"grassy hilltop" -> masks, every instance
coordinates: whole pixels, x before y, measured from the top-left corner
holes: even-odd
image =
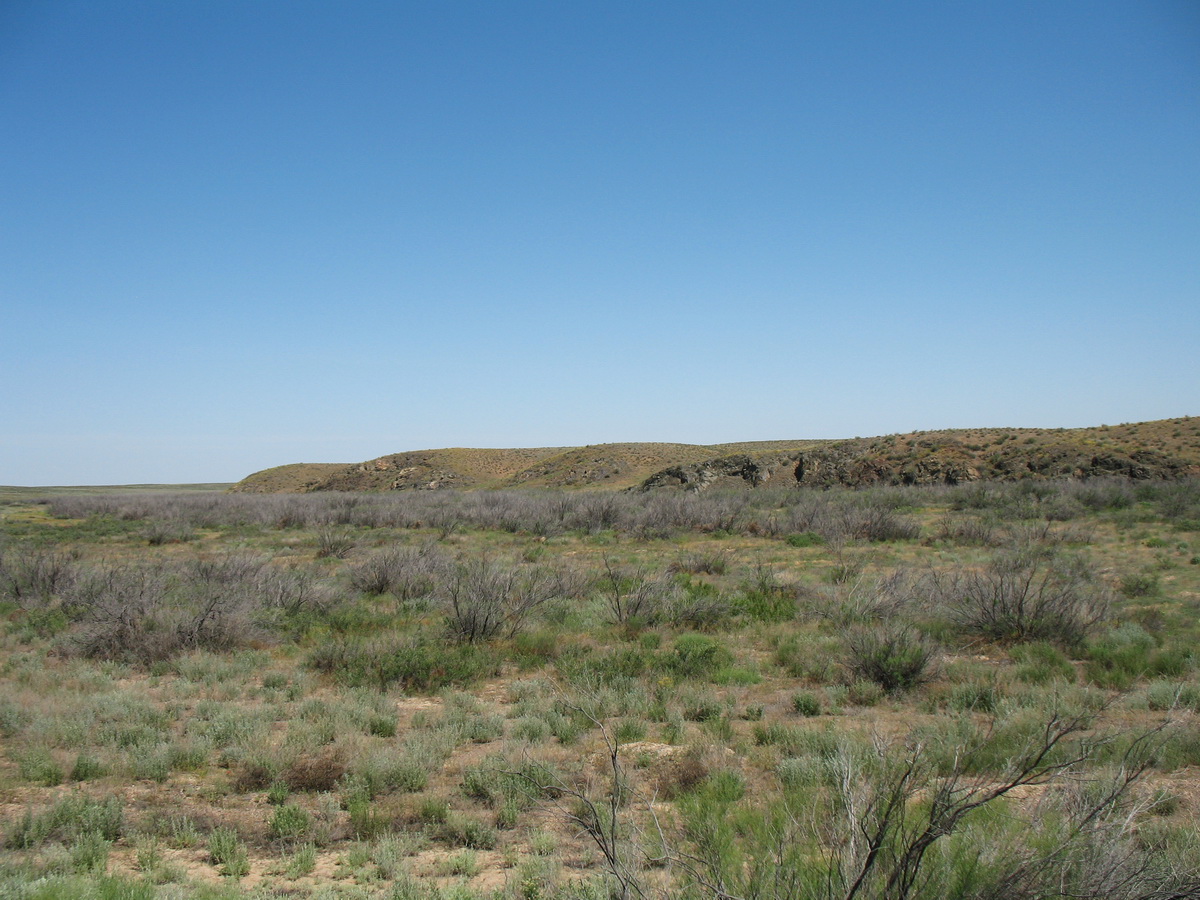
[[[1200,418],[1186,417],[1141,423],[1074,429],[1031,429],[1009,428],[944,430],[844,440],[765,441],[709,445],[658,443],[617,443],[583,447],[523,449],[444,449],[396,453],[359,464],[298,464],[253,473],[235,486],[234,491],[256,493],[322,491],[547,488],[627,489],[641,485],[787,484],[844,485],[964,482],[1115,474],[1133,477],[1175,477],[1200,471]]]

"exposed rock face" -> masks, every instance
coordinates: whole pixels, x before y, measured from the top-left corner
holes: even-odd
[[[768,482],[777,471],[784,467],[795,464],[798,454],[785,454],[761,459],[742,454],[712,460],[707,462],[671,467],[653,475],[641,485],[640,490],[669,487],[682,488],[692,490],[703,490],[721,481],[739,481],[751,487],[758,487]]]
[[[890,485],[954,485],[986,479],[1007,481],[1034,478],[1083,478],[1116,475],[1135,479],[1174,478],[1196,473],[1194,465],[1150,450],[1136,450],[1127,456],[1117,453],[1091,454],[1077,444],[1065,443],[1026,448],[1016,445],[984,455],[954,441],[931,442],[892,456],[873,451],[862,441],[848,441],[809,451],[762,457],[739,455],[665,469],[645,480],[639,490],[671,488],[701,491],[718,484],[753,486],[788,484],[815,487]]]
[[[978,480],[981,476],[979,468],[969,456],[958,448],[940,448],[924,455],[903,459],[895,459],[864,451],[853,444],[842,444],[803,454],[798,460],[795,471],[795,480],[802,485],[828,487],[837,485],[850,486],[867,486],[875,484],[955,484]]]

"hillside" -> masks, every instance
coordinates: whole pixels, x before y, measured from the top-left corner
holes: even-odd
[[[754,486],[792,484],[820,487],[884,484],[953,484],[990,480],[1009,481],[1036,478],[1082,478],[1112,475],[1137,479],[1181,477],[1200,473],[1200,418],[1190,417],[1132,424],[1075,429],[973,429],[932,431],[830,442],[798,452],[721,456],[698,463],[673,465],[653,475],[640,485],[642,489],[671,488],[705,489],[718,484]]]
[[[701,445],[662,443],[620,443],[573,447],[506,449],[479,449],[455,448],[402,452],[351,465],[330,464],[326,465],[304,464],[286,465],[254,473],[234,486],[234,492],[270,493],[274,492],[424,490],[443,489],[566,488],[625,489],[637,486],[653,474],[674,465],[696,464],[735,452],[760,454],[799,450],[824,445],[822,441],[767,441],[731,444]]]
[[[300,464],[277,467],[250,475],[231,489],[238,492],[378,491],[401,490],[540,488],[611,489],[684,487],[697,490],[717,485],[836,485],[958,483],[971,481],[1121,475],[1133,478],[1168,478],[1200,473],[1200,417],[1187,417],[1147,422],[1074,429],[991,428],[923,431],[870,438],[746,442],[710,445],[663,443],[620,443],[573,447],[494,449],[453,448],[395,453],[357,464]]]
[[[256,472],[234,485],[230,490],[242,493],[299,493],[311,490],[333,475],[347,468],[347,464],[327,463],[297,463],[279,466]]]

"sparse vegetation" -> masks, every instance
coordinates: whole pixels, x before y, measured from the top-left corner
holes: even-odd
[[[767,483],[751,491],[587,494],[559,492],[71,495],[9,503],[0,522],[0,883],[15,896],[268,897],[696,898],[1152,897],[1200,895],[1195,767],[1200,765],[1199,567],[1190,564],[1200,547],[1191,482],[1083,481],[879,486],[816,493]],[[1002,446],[1038,449],[1019,434]],[[991,453],[984,432],[968,440]]]

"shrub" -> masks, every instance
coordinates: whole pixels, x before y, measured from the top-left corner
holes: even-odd
[[[732,606],[728,599],[715,587],[705,582],[683,580],[679,581],[681,590],[676,592],[670,600],[665,612],[670,621],[676,625],[689,628],[711,628],[726,620],[732,611]]]
[[[460,564],[446,578],[440,588],[447,606],[449,631],[457,639],[472,644],[489,641],[503,635],[510,637],[522,628],[531,612],[555,595],[556,584],[549,571],[541,567],[521,567],[500,565],[483,558]]]
[[[1003,692],[994,680],[970,680],[952,686],[945,704],[951,709],[964,712],[996,713],[1003,697]]]
[[[1121,577],[1120,590],[1124,596],[1131,599],[1136,598],[1157,596],[1161,591],[1159,577],[1151,572],[1142,574],[1127,574]]]
[[[80,753],[76,759],[70,774],[70,780],[75,782],[91,780],[102,777],[108,774],[108,769],[98,758],[88,753]]]
[[[797,714],[807,717],[819,716],[821,712],[821,705],[820,698],[815,694],[806,691],[795,694],[792,700],[793,709]]]
[[[81,873],[103,872],[107,870],[108,859],[112,844],[101,833],[94,831],[89,831],[78,836],[71,848],[71,863],[73,871]]]
[[[617,566],[606,556],[603,561],[604,571],[596,583],[614,622],[621,624],[635,621],[654,624],[669,610],[680,589],[676,582],[667,574],[652,576],[642,569],[630,569]]]
[[[1055,680],[1076,681],[1076,671],[1069,659],[1056,647],[1046,642],[1032,642],[1027,644],[1015,646],[1010,650],[1010,659],[1017,664],[1016,677],[1021,681],[1032,684],[1042,684]]]
[[[69,606],[82,623],[74,644],[86,656],[148,664],[193,649],[226,650],[247,644],[261,634],[254,615],[263,607],[258,580],[264,563],[240,555],[211,560],[196,560],[182,567],[124,565],[92,569],[74,585],[68,597]]]
[[[195,532],[188,522],[176,519],[151,519],[142,530],[141,535],[150,546],[187,542],[195,539]]]
[[[7,837],[6,846],[18,849],[34,849],[52,838],[70,842],[85,834],[96,833],[109,841],[116,841],[122,834],[124,816],[122,804],[115,796],[101,800],[90,798],[80,793],[71,793],[36,816],[30,809]]]
[[[957,571],[935,577],[932,583],[934,594],[942,603],[949,617],[967,631],[995,641],[1019,642],[1046,641],[1069,647],[1081,646],[1091,629],[1104,619],[1109,605],[1108,593],[1089,566],[1081,558],[1064,556],[1043,548],[1024,548],[996,556],[981,570]]]
[[[279,779],[289,790],[303,792],[320,792],[332,790],[348,770],[342,753],[338,748],[326,747],[314,754],[301,754],[288,763],[279,774]],[[273,779],[273,773],[268,769],[264,774],[264,785],[270,784]]]
[[[22,608],[28,609],[48,603],[52,598],[63,594],[73,585],[78,575],[78,565],[68,554],[61,551],[20,544],[0,548],[0,598],[12,601]]]
[[[728,571],[731,555],[728,550],[709,550],[688,553],[682,555],[668,566],[668,571],[674,573],[681,573],[723,575]]]
[[[690,678],[713,674],[717,670],[731,666],[734,661],[733,654],[718,638],[693,633],[679,636],[675,642],[674,651],[668,662],[671,671],[683,678]]]
[[[1090,644],[1087,649],[1086,671],[1090,680],[1103,687],[1126,689],[1134,680],[1150,671],[1151,665],[1151,655],[1155,647],[1155,640],[1141,626],[1130,624],[1113,629]]]
[[[495,671],[500,661],[497,656],[474,644],[450,645],[429,635],[417,635],[396,641],[351,641],[333,642],[317,648],[309,657],[308,664],[319,671],[329,673],[348,686],[372,686],[383,692],[395,684],[410,690],[432,691],[445,686],[463,686]]]
[[[371,797],[395,791],[409,793],[420,791],[426,786],[428,779],[428,772],[419,759],[408,753],[397,754],[393,748],[369,756],[357,762],[353,769],[354,776],[360,779]]]
[[[847,640],[847,668],[857,678],[873,682],[888,693],[897,693],[914,688],[926,682],[935,656],[935,651],[925,638],[910,626],[890,624],[852,631]]]
[[[495,828],[476,819],[463,815],[451,813],[446,820],[434,829],[436,838],[450,845],[479,850],[489,850],[494,848],[499,838]]]
[[[433,593],[440,577],[449,569],[449,562],[435,545],[427,543],[417,547],[393,547],[377,552],[349,569],[350,584],[357,590],[373,595],[389,593],[401,600],[407,601]]]
[[[268,822],[268,829],[273,838],[285,841],[293,841],[307,834],[311,825],[311,816],[302,808],[292,804],[278,806]]]
[[[345,558],[356,545],[353,535],[347,529],[325,526],[318,529],[316,537],[317,548],[315,554],[317,558],[331,558],[340,559]]]
[[[220,867],[225,874],[231,877],[239,878],[249,873],[248,855],[245,847],[241,842],[237,831],[232,828],[218,827],[210,833],[207,843],[210,862]]]
[[[826,541],[821,535],[811,531],[789,534],[784,541],[790,546],[796,548],[805,548],[824,545]]]
[[[64,770],[45,748],[35,748],[17,755],[17,760],[20,772],[22,778],[40,785],[51,787],[61,784],[64,779]]]

